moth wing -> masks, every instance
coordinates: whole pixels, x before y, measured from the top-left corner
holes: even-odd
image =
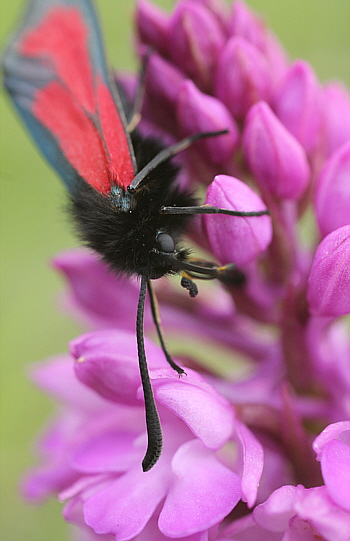
[[[113,185],[128,187],[134,176],[135,160],[130,139],[126,130],[125,118],[117,91],[108,76],[100,33],[95,13],[89,0],[31,0],[21,26],[8,45],[3,58],[4,83],[16,106],[42,153],[63,179],[68,189],[73,190],[80,177],[101,193],[108,193]]]

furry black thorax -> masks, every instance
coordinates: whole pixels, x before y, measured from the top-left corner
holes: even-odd
[[[174,256],[178,262],[188,259],[188,250],[181,248],[179,244],[191,217],[185,216],[160,214],[161,206],[179,206],[186,207],[196,205],[197,201],[191,194],[177,185],[176,180],[178,169],[169,159],[151,172],[140,190],[131,195],[119,186],[108,195],[103,195],[86,183],[83,179],[79,179],[75,191],[70,194],[69,212],[72,216],[79,236],[84,243],[99,254],[112,270],[120,274],[145,276],[151,279],[178,272],[178,266],[174,264],[174,259],[160,251],[157,239],[158,233],[168,233],[175,242]],[[132,140],[139,172],[164,148],[158,141],[150,138],[142,138],[138,133],[133,133]]]

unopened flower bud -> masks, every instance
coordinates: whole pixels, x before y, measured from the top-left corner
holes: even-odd
[[[144,44],[155,48],[160,54],[167,54],[168,46],[169,17],[160,9],[153,4],[150,3],[145,0],[138,0],[135,17],[139,40]]]
[[[144,106],[146,118],[151,118],[153,123],[155,123],[172,133],[176,129],[175,122],[170,122],[174,115],[172,114],[176,106],[178,93],[181,86],[185,79],[181,71],[157,54],[153,53],[149,59],[147,67],[146,82],[147,81],[145,102]]]
[[[248,8],[244,2],[239,0],[234,3],[233,10],[228,29],[230,36],[240,37],[251,43],[251,44],[260,49],[262,46],[264,38],[264,29],[262,21]]]
[[[170,42],[172,45],[170,52],[171,57],[180,69],[193,79],[200,88],[205,89],[211,86],[212,74],[219,54],[224,44],[224,36],[223,31],[216,17],[202,4],[184,0],[178,4],[170,21]]]
[[[260,102],[252,107],[247,117],[243,134],[243,142],[244,154],[248,164],[258,183],[263,190],[269,190],[276,198],[298,200],[303,193],[310,179],[310,168],[304,150],[297,140],[291,135],[274,114],[265,102]]]
[[[323,135],[325,146],[326,156],[330,155],[347,141],[350,139],[350,97],[349,93],[345,87],[338,83],[330,83],[325,86],[323,93],[323,120],[324,128]]]
[[[316,182],[314,205],[319,228],[323,236],[338,228],[350,223],[350,139],[328,159],[322,169]]]
[[[177,110],[177,115],[180,131],[184,136],[204,132],[217,131],[227,129],[229,134],[216,137],[211,137],[197,143],[198,147],[202,149],[205,159],[214,164],[220,164],[228,161],[232,156],[238,144],[239,138],[239,134],[238,129],[231,115],[223,103],[216,98],[203,93],[188,79],[181,87],[178,97]]]
[[[266,59],[260,51],[254,46],[243,38],[237,37],[233,37],[228,42],[220,56],[217,69],[215,87],[215,93],[217,97],[223,101],[234,116],[239,119],[243,118],[253,104],[260,100],[270,100],[271,80]]]
[[[346,225],[334,231],[325,237],[320,244],[316,252],[312,268],[309,276],[307,296],[311,313],[318,316],[331,316],[335,317],[350,313],[350,225]]]
[[[248,217],[236,217],[220,215],[207,215],[203,217],[205,230],[212,250],[221,263],[225,264],[233,262],[239,266],[245,265],[259,256],[268,246],[272,238],[272,228],[270,216]],[[226,209],[249,212],[265,210],[266,208],[260,197],[245,184],[236,178],[225,175],[217,175],[209,187],[207,193],[207,204]]]
[[[307,62],[303,61],[296,61],[289,69],[274,102],[274,109],[278,117],[287,129],[295,136],[305,149],[307,153],[311,153],[315,149],[321,125],[321,90],[316,76],[313,70]]]

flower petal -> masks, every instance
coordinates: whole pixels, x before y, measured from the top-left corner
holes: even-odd
[[[137,361],[138,357],[135,337],[133,333],[118,331],[98,331],[80,336],[70,343],[71,352],[75,360],[75,372],[78,379],[87,386],[91,388],[101,396],[113,402],[138,405],[137,390],[140,384],[140,375]],[[165,361],[163,353],[150,341],[146,340],[146,350],[148,355],[150,368],[164,365]]]
[[[60,254],[53,259],[52,265],[63,274],[70,287],[70,292],[68,298],[68,306],[71,307],[96,327],[128,329],[134,330],[139,287],[135,280],[122,281],[103,264],[97,256],[91,252],[80,250],[69,250]]]
[[[246,501],[249,508],[253,507],[255,503],[264,464],[264,454],[262,445],[260,443],[251,432],[243,423],[236,421],[236,431],[243,449],[243,466],[242,485],[243,501]]]
[[[172,411],[183,420],[195,435],[200,438],[204,445],[211,449],[216,449],[222,446],[230,437],[232,433],[234,424],[234,417],[233,410],[230,404],[199,376],[189,369],[186,369],[187,375],[179,379],[177,375],[170,377],[165,380],[161,379],[157,381],[155,372],[151,372],[151,377],[156,400]]]
[[[145,474],[142,470],[140,463],[139,467],[130,470],[124,475],[113,481],[87,499],[84,505],[84,515],[86,523],[98,534],[114,534],[119,541],[130,540],[141,532],[164,497],[168,488],[169,478],[168,468],[158,466]]]
[[[327,443],[324,447],[321,460],[321,466],[323,478],[328,491],[334,502],[340,507],[350,512],[350,447],[339,440],[334,439]]]
[[[284,532],[288,527],[289,520],[295,515],[295,512],[293,506],[295,491],[295,487],[288,485],[286,485],[274,491],[268,499],[264,503],[257,506],[253,512],[253,517],[256,523],[270,531],[279,532]]]
[[[143,457],[143,450],[134,445],[136,437],[135,433],[131,432],[123,432],[106,432],[99,436],[87,440],[81,445],[76,447],[70,458],[70,464],[76,470],[85,473],[95,473],[122,472],[127,470],[136,464],[141,462]]]
[[[182,445],[175,454],[172,463],[172,470],[176,476],[176,480],[170,489],[159,517],[159,529],[166,535],[172,537],[180,537],[204,530],[221,521],[233,508],[238,502],[241,496],[241,485],[240,478],[233,472],[221,464],[216,458],[214,453],[204,448],[200,441],[192,440]]]
[[[294,506],[295,511],[299,517],[311,523],[316,528],[320,535],[329,541],[348,541],[350,529],[350,513],[343,510],[335,504],[329,496],[325,486],[306,489],[301,486],[296,487]]]

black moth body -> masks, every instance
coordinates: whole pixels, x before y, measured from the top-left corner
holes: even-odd
[[[118,186],[113,187],[111,193],[107,195],[101,194],[81,179],[70,197],[69,211],[73,218],[79,236],[84,243],[99,254],[112,270],[120,274],[144,276],[148,279],[154,279],[180,271],[174,264],[174,256],[179,263],[186,260],[189,254],[187,249],[179,247],[180,238],[185,232],[191,217],[187,215],[169,215],[161,213],[161,207],[165,206],[190,207],[196,205],[197,201],[189,192],[179,188],[176,182],[178,167],[170,160],[166,160],[150,173],[141,189],[132,194]],[[141,137],[135,129],[131,136],[139,172],[164,148],[158,140]],[[171,254],[172,258],[167,257]]]

